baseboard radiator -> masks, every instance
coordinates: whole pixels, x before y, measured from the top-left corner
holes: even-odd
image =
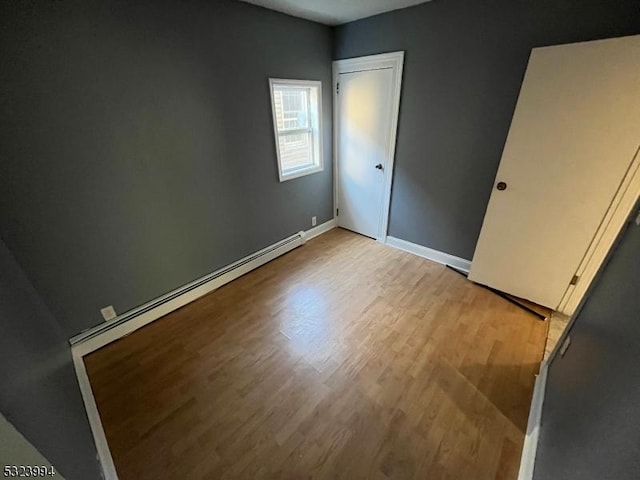
[[[146,316],[151,318],[135,327],[140,328],[153,320],[187,304],[204,295],[293,249],[304,244],[307,238],[307,233],[302,231],[297,233],[218,270],[193,281],[140,306],[126,312],[109,321],[85,331],[71,338],[69,343],[73,346],[81,344],[120,327],[135,319]],[[150,316],[154,311],[159,312],[157,317]]]

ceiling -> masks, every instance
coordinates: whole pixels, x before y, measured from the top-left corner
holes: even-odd
[[[333,26],[338,25],[370,16],[427,2],[428,0],[240,0],[250,3],[298,17]]]

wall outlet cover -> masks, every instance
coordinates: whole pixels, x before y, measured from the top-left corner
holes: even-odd
[[[109,306],[102,308],[100,311],[105,321],[107,321],[111,320],[117,316],[116,312],[113,306],[109,304]]]
[[[311,224],[312,226],[316,226],[317,224],[317,220],[316,216],[313,216],[311,220]]]

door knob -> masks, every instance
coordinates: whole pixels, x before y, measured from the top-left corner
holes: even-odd
[[[497,190],[502,191],[506,190],[507,186],[508,185],[504,182],[498,182],[497,187],[496,185]]]
[[[383,169],[383,167],[381,163],[380,163],[376,165],[375,168],[381,170]]]

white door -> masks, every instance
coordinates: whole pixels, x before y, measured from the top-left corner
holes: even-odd
[[[385,170],[390,164],[389,138],[392,126],[392,104],[393,68],[378,69],[339,74],[338,113],[338,173],[337,177],[338,225],[358,233],[374,238],[379,238],[382,234],[382,216],[387,214],[383,211],[385,180]]]
[[[533,49],[525,76],[470,271],[469,279],[555,309],[569,285],[632,162],[640,143],[640,35],[615,39]]]

